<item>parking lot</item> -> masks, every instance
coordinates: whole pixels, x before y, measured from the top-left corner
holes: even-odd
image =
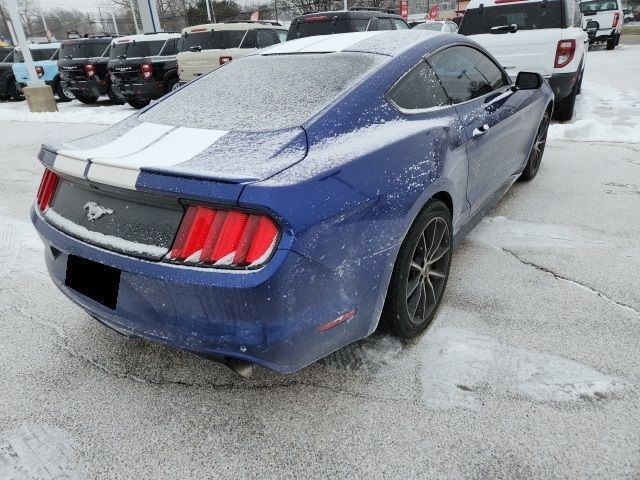
[[[552,125],[540,173],[532,183],[517,184],[456,251],[444,303],[434,323],[424,337],[407,343],[377,333],[294,374],[283,376],[259,368],[247,381],[222,365],[160,345],[122,337],[99,324],[65,298],[52,284],[44,266],[42,246],[27,217],[43,169],[35,157],[41,142],[60,142],[96,132],[134,111],[127,106],[64,104],[60,114],[29,114],[24,103],[0,104],[0,161],[3,173],[0,191],[0,324],[3,328],[0,343],[0,478],[355,478],[637,478],[640,473],[640,367],[637,359],[640,342],[640,97],[640,46],[626,46],[624,39],[614,52],[596,48],[589,53],[584,85],[573,122]]]

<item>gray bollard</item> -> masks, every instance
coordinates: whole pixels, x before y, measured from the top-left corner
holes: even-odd
[[[23,91],[31,112],[58,112],[56,101],[55,101],[52,88],[48,85],[41,86],[27,86],[23,88]]]

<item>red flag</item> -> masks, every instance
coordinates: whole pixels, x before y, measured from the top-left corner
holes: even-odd
[[[254,11],[256,12],[253,12],[250,18],[251,21],[258,21],[259,19],[259,11]]]
[[[440,9],[439,4],[434,4],[436,5],[431,6],[430,11],[429,9],[428,19],[433,20],[438,20],[439,16],[439,11]]]

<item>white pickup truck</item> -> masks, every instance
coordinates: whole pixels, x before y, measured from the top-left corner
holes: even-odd
[[[554,118],[561,121],[570,120],[573,115],[575,100],[580,91],[589,43],[589,39],[582,27],[580,10],[575,0],[471,0],[465,13],[458,33],[468,36],[486,48],[496,58],[511,77],[515,78],[520,71],[538,72],[547,79],[555,94]]]
[[[619,0],[585,0],[580,3],[580,8],[583,17],[582,21],[584,27],[589,35],[590,43],[606,43],[607,50],[612,50],[618,45],[622,29],[624,15]]]

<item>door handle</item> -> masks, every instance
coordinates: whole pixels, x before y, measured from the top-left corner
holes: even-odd
[[[490,128],[488,124],[485,124],[480,127],[476,128],[475,128],[472,134],[473,138],[477,138],[485,134],[489,129]]]

